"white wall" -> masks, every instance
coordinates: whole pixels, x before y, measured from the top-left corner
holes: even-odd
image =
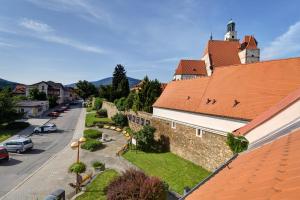
[[[155,108],[154,106],[153,111],[153,117],[161,118],[164,119],[192,126],[198,128],[207,129],[211,131],[212,132],[224,135],[227,135],[228,132],[231,132],[243,126],[249,122],[245,121],[237,120],[226,118],[212,116],[195,113],[174,110],[161,108]]]
[[[211,76],[212,72],[212,70],[210,68],[211,65],[209,55],[208,53],[204,55],[202,59],[203,60],[204,60],[206,67],[207,75],[210,76]]]
[[[250,144],[255,142],[264,137],[273,135],[274,134],[281,130],[288,125],[291,125],[300,121],[300,100],[298,100],[298,101],[294,103],[287,108],[276,115],[274,116],[270,119],[247,133],[245,137],[248,139]]]

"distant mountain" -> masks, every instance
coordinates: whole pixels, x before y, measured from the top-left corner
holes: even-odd
[[[108,85],[112,84],[112,77],[107,77],[109,78],[105,78],[97,81],[91,81],[90,83],[94,84],[97,88],[98,87],[101,85]],[[141,80],[129,77],[127,77],[128,79],[130,88],[131,88],[140,82]],[[76,83],[72,83],[72,84],[65,85],[71,87],[75,87],[76,85]]]
[[[1,79],[0,77],[0,88],[7,87],[8,86],[12,88],[13,88],[19,83],[9,81],[4,79]]]

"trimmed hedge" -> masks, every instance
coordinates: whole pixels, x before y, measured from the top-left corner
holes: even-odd
[[[24,129],[30,126],[31,125],[27,122],[12,122],[6,125],[7,130],[8,129]]]
[[[105,164],[98,161],[96,161],[92,163],[92,166],[96,169],[100,169],[98,170],[104,171],[105,169]]]
[[[87,129],[85,130],[84,131],[84,136],[85,138],[96,139],[101,137],[102,136],[102,132],[94,129]]]
[[[86,142],[83,144],[81,146],[82,149],[88,150],[92,152],[97,150],[101,148],[102,146],[103,148],[103,144],[99,141],[94,139],[90,139],[88,138]]]
[[[97,111],[97,116],[100,117],[105,118],[109,115],[107,115],[107,110],[105,109],[100,109],[98,110]]]
[[[85,172],[86,168],[86,165],[82,162],[78,162],[80,163],[73,163],[69,168],[69,172],[76,173],[81,173]]]

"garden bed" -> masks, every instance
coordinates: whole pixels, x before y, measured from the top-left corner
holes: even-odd
[[[107,124],[111,124],[112,122],[112,120],[108,118],[100,118],[96,116],[96,112],[90,112],[92,113],[88,113],[87,112],[86,117],[85,123],[87,127],[90,127],[96,125],[98,123]]]
[[[81,195],[76,198],[76,200],[92,200],[90,199],[97,200],[105,200],[106,198],[105,189],[109,184],[112,180],[118,176],[118,174],[115,170],[109,169],[110,170],[105,170],[104,172],[100,174],[86,187],[86,191]]]
[[[193,188],[196,184],[210,175],[210,172],[206,170],[201,167],[196,165],[191,162],[181,158],[169,152],[165,153],[147,153],[140,151],[130,150],[124,154],[123,153],[123,157],[141,169],[147,174],[149,175],[158,177],[169,184],[170,190],[174,191],[180,194],[183,194],[184,187],[188,186],[189,188]]]

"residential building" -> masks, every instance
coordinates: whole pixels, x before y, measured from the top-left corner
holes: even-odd
[[[77,94],[76,93],[74,88],[72,87],[64,87],[64,102],[70,102],[78,98]]]
[[[60,83],[56,83],[52,81],[46,81],[48,82],[43,81],[42,82],[34,83],[36,84],[28,85],[26,88],[26,96],[29,96],[29,93],[31,89],[36,88],[41,92],[43,92],[48,96],[54,96],[58,97],[57,103],[60,104],[64,102],[64,97],[65,99],[64,92],[64,86]]]
[[[13,95],[20,96],[26,96],[26,85],[21,84],[17,84],[13,90]]]
[[[18,112],[20,112],[24,113],[24,117],[28,118],[33,117],[40,117],[43,113],[49,109],[49,102],[47,101],[37,101],[25,100],[27,101],[22,101],[17,103],[16,108]]]

